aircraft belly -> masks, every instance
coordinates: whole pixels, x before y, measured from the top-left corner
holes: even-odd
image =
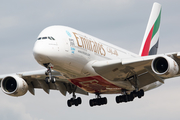
[[[95,93],[108,94],[112,94],[121,93],[122,88],[119,87],[107,81],[100,76],[89,76],[91,77],[86,77],[71,79],[68,80],[82,89],[90,93]]]

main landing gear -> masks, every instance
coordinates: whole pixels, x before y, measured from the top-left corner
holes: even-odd
[[[81,104],[82,102],[81,98],[79,96],[76,100],[76,96],[73,92],[73,97],[67,101],[68,108],[69,107],[71,107],[73,105],[77,106]]]
[[[126,91],[124,91],[124,95],[117,96],[116,99],[116,103],[129,102],[135,100],[133,99],[137,97],[140,98],[144,96],[144,90],[140,89],[142,90],[137,91],[135,90],[129,94],[126,93]],[[96,97],[97,96],[95,99],[91,99],[89,100],[89,104],[91,107],[95,106],[99,106],[107,104],[107,98],[105,97],[102,98],[99,93],[96,93]],[[75,93],[73,93],[73,97],[67,101],[68,108],[69,107],[71,107],[73,105],[77,106],[81,104],[82,102],[81,98],[79,96],[77,99]]]
[[[91,107],[98,105],[98,106],[107,104],[107,98],[106,97],[102,98],[101,97],[99,93],[95,94],[97,95],[97,98],[93,99],[90,100],[89,103]]]
[[[133,101],[135,97],[136,97],[140,98],[144,96],[144,90],[143,89],[139,90],[138,85],[138,77],[136,73],[137,72],[132,71],[131,70],[128,74],[126,79],[125,80],[129,81],[135,88],[135,90],[129,94],[126,93],[126,90],[124,90],[124,95],[121,95],[116,97],[116,101],[117,103],[128,102]]]
[[[116,98],[116,103],[128,102],[133,101],[135,97],[136,97],[140,98],[144,96],[144,90],[140,89],[142,90],[138,91],[135,90],[128,95],[125,91],[124,93],[126,94],[118,96]]]

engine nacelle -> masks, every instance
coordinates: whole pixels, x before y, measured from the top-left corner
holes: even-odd
[[[15,97],[21,96],[25,94],[26,94],[26,93],[28,89],[28,85],[25,80],[16,75],[12,75],[14,76],[8,76],[4,78],[1,82],[1,88],[4,93],[11,96],[17,96]]]
[[[153,72],[162,77],[170,77],[174,76],[178,73],[179,69],[179,67],[175,60],[170,57],[166,56],[160,56],[158,57],[153,60],[151,65]]]

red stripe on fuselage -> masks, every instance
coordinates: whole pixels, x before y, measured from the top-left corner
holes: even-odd
[[[81,88],[88,92],[93,93],[97,93],[95,92],[102,93],[121,93],[121,88],[107,81],[100,76],[92,76],[90,77],[86,77],[80,78],[70,79],[71,82]]]
[[[149,33],[144,45],[143,50],[141,56],[145,56],[149,55],[149,50],[152,37],[152,36],[154,25],[153,26],[150,31],[150,33]]]

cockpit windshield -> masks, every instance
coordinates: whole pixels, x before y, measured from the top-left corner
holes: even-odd
[[[38,40],[47,40],[45,39],[52,40],[56,40],[51,36],[47,36],[49,37],[39,37]]]

